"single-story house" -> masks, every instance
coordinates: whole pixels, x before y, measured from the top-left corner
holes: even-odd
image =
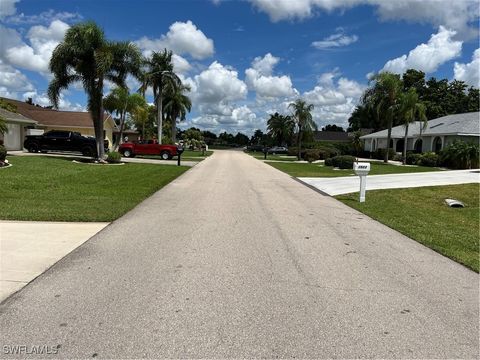
[[[426,128],[424,129],[421,122],[416,122],[409,125],[407,141],[407,150],[418,152],[438,152],[456,140],[479,143],[480,137],[480,112],[472,112],[468,113],[458,114],[444,116],[436,119],[429,120]],[[387,131],[386,129],[360,137],[364,142],[364,150],[372,152],[378,149],[383,149],[387,148]],[[401,125],[392,128],[390,146],[397,152],[402,152],[404,147],[405,126]]]
[[[21,101],[5,98],[1,99],[16,106],[17,112],[25,117],[34,121],[34,123],[24,126],[21,143],[23,148],[23,140],[29,129],[39,129],[45,132],[52,130],[75,131],[87,136],[95,136],[93,124],[90,113],[86,112],[63,111],[46,108]],[[104,136],[109,142],[111,147],[113,143],[113,132],[118,128],[110,115],[104,114]]]
[[[313,133],[313,137],[315,141],[336,142],[347,142],[351,140],[347,132],[333,131],[314,131]]]
[[[7,150],[22,150],[24,138],[27,133],[26,127],[30,127],[34,126],[38,123],[36,121],[28,118],[18,113],[11,112],[4,109],[0,107],[0,117],[4,119],[6,123],[7,127],[7,131],[4,135],[0,134],[0,139],[2,139]]]

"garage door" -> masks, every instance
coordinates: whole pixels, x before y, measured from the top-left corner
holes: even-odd
[[[21,135],[21,125],[17,124],[9,124],[11,123],[7,124],[8,131],[4,136],[4,144],[7,150],[22,150],[23,147]]]

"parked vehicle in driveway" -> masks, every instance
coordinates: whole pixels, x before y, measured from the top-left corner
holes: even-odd
[[[137,155],[158,155],[164,160],[168,160],[173,157],[178,155],[178,150],[176,145],[170,145],[158,144],[156,141],[150,140],[149,141],[127,142],[120,145],[119,151],[123,156],[128,157],[133,157]]]
[[[267,152],[270,154],[286,154],[288,153],[288,149],[286,147],[276,146],[268,149]]]
[[[30,152],[46,152],[50,151],[73,152],[80,152],[85,156],[90,156],[92,157],[97,155],[96,145],[96,141],[94,137],[84,136],[78,132],[54,130],[52,130],[40,135],[27,135],[23,146]],[[109,144],[108,140],[105,140],[105,149],[107,152]]]

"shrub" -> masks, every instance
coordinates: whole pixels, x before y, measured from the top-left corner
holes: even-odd
[[[326,160],[325,163],[326,166],[332,166],[337,167],[341,169],[351,169],[353,168],[353,164],[355,161],[355,157],[348,155],[340,155],[342,156],[337,156]]]
[[[118,152],[113,151],[108,153],[107,160],[108,163],[120,163],[121,159],[121,154]]]
[[[439,157],[436,153],[432,152],[428,152],[421,154],[421,155],[418,161],[417,160],[417,165],[420,165],[429,167],[433,167],[437,166]]]
[[[406,163],[409,165],[416,165],[420,159],[422,155],[418,153],[411,152],[407,152],[406,159]]]
[[[5,147],[6,146],[0,145],[0,162],[4,162],[6,158],[7,154],[7,151]]]
[[[439,163],[450,168],[461,169],[478,168],[479,166],[480,149],[479,144],[463,142],[465,141],[456,140],[451,144],[447,147],[441,151],[439,158]]]
[[[385,156],[386,149],[377,149],[376,151],[372,153],[372,157],[379,160],[383,160]],[[391,148],[389,148],[389,159],[393,159],[396,154],[396,152]]]
[[[320,154],[319,150],[313,149],[310,149],[306,150],[302,158],[310,163],[314,161],[320,160]]]

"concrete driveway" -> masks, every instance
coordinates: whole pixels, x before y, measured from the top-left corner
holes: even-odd
[[[59,353],[48,358],[456,358],[478,358],[479,294],[477,274],[335,200],[312,190],[272,167],[240,152],[216,151],[210,158],[191,169],[79,247],[25,287],[0,305],[0,343],[7,351],[14,345],[44,345],[57,348]],[[2,351],[4,357],[15,357]]]
[[[23,287],[67,254],[105,227],[109,223],[85,223],[51,222],[13,221],[0,221],[0,302]]]
[[[480,183],[480,170],[475,170],[436,171],[432,172],[414,173],[367,176],[366,190],[388,189],[433,186],[462,184],[469,183]],[[337,195],[358,192],[360,182],[358,176],[349,176],[347,177],[321,178],[317,177],[299,177],[298,179],[304,183],[332,196]]]

